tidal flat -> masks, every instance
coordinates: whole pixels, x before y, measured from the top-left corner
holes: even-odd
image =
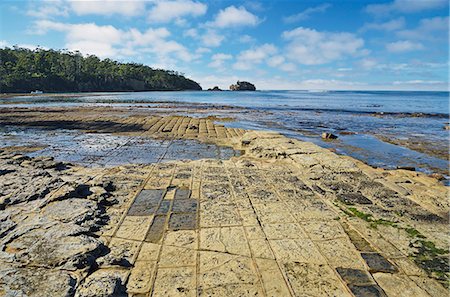
[[[2,108],[0,115],[2,130],[0,159],[0,295],[43,296],[377,296],[445,296],[448,291],[450,273],[448,266],[448,188],[437,180],[421,172],[375,168],[348,156],[339,155],[313,143],[287,137],[275,132],[247,129],[220,124],[217,120],[231,113],[221,113],[222,109],[191,109],[178,116],[172,110],[97,105],[78,107],[20,107]]]

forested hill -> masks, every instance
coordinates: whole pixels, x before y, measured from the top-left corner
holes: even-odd
[[[0,93],[19,92],[29,92],[35,90],[41,90],[45,92],[83,92],[106,91],[136,91],[159,90],[201,90],[200,85],[194,81],[187,78],[178,72],[156,69],[141,64],[129,63],[121,63],[108,59],[102,60],[95,56],[84,56],[77,52],[71,52],[39,49],[33,50],[15,47],[0,49]]]

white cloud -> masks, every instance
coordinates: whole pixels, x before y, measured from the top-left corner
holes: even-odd
[[[283,56],[277,55],[272,57],[267,60],[267,64],[272,67],[276,67],[284,63],[285,59]]]
[[[207,30],[205,34],[201,36],[201,40],[204,46],[209,47],[216,47],[220,46],[225,37],[222,35],[213,30]]]
[[[251,37],[250,35],[244,34],[239,37],[239,42],[244,43],[250,43],[255,42],[255,38]]]
[[[379,62],[377,60],[369,58],[365,58],[365,59],[360,60],[357,64],[362,68],[366,70],[369,70],[376,66]]]
[[[238,56],[236,61],[233,65],[233,68],[237,70],[248,70],[252,69],[255,65],[259,64],[277,52],[277,48],[271,44],[263,44],[261,46],[246,50],[241,52]]]
[[[198,47],[200,48],[197,48],[195,52],[197,53],[195,54],[201,54],[199,55],[206,53],[210,53],[211,51],[211,49],[203,47]]]
[[[405,24],[405,19],[402,17],[395,19],[386,22],[380,23],[367,23],[362,27],[360,31],[376,30],[387,31],[393,31],[398,30],[404,28]]]
[[[102,26],[91,23],[73,24],[56,22],[45,20],[35,21],[35,28],[37,28],[37,33],[43,34],[51,30],[65,33],[66,44],[64,45],[70,50],[78,50],[83,53],[88,54],[94,54],[102,58],[109,57],[115,58],[142,53],[150,53],[154,54],[155,60],[168,62],[172,66],[174,59],[188,62],[197,58],[196,54],[191,54],[190,51],[181,44],[172,40],[167,40],[171,33],[165,28],[150,28],[143,32],[133,28],[125,31],[110,25]]]
[[[56,0],[54,1],[43,1],[38,4],[32,2],[26,13],[27,15],[38,18],[43,19],[55,16],[69,16],[69,7],[66,1],[62,0]]]
[[[297,66],[293,63],[284,63],[280,65],[279,69],[286,72],[293,72],[297,71]]]
[[[110,16],[115,14],[129,17],[139,15],[145,12],[146,0],[128,0],[126,1],[118,0],[42,0],[40,1],[31,2],[30,6],[27,11],[27,15],[42,19],[48,19],[53,17],[62,16],[66,17],[71,13],[78,15],[99,15]]]
[[[310,18],[312,14],[325,12],[327,9],[331,7],[331,4],[325,3],[314,7],[310,7],[299,13],[283,18],[284,22],[288,23],[292,23],[306,20]]]
[[[251,13],[241,6],[241,7],[230,6],[226,8],[219,11],[214,20],[214,21],[207,24],[211,26],[221,28],[225,28],[245,26],[255,26],[260,23],[260,19],[255,15]]]
[[[343,32],[336,33],[328,32],[320,32],[313,29],[299,27],[293,30],[283,32],[282,37],[289,42],[287,46],[286,45],[287,56],[293,60],[306,65],[315,65],[328,63],[337,60],[345,59],[348,56],[357,56],[366,54],[368,52],[363,48],[364,44],[364,40],[351,33]]]
[[[141,0],[129,0],[125,1],[111,0],[85,0],[81,1],[77,0],[69,0],[68,2],[71,10],[78,15],[87,15],[91,14],[104,15],[108,16],[116,14],[126,16],[134,16],[142,14],[145,10],[145,1]]]
[[[207,5],[199,2],[188,0],[176,0],[172,1],[157,1],[150,11],[148,16],[148,20],[152,22],[167,22],[189,16],[193,17],[197,17],[205,14],[207,10]]]
[[[400,31],[396,34],[400,37],[410,39],[432,39],[437,37],[436,33],[443,32],[444,37],[448,42],[449,17],[435,17],[433,18],[427,18],[420,20],[419,25],[415,29],[405,30]]]
[[[448,0],[396,0],[392,2],[385,4],[372,4],[367,6],[366,9],[367,12],[376,16],[384,16],[388,15],[393,12],[404,13],[414,13],[423,11],[443,8],[448,5]]]
[[[398,53],[413,51],[420,50],[424,49],[424,46],[420,43],[414,42],[407,40],[403,40],[401,41],[394,42],[386,44],[386,48],[389,52]]]
[[[198,33],[197,29],[193,28],[191,28],[189,29],[185,31],[184,30],[183,36],[186,37],[190,37],[194,38],[198,37]]]
[[[4,40],[0,40],[0,48],[10,47],[9,43],[8,42]]]
[[[210,67],[216,68],[220,69],[224,67],[224,62],[232,59],[232,55],[221,53],[217,53],[219,54],[214,54],[211,58],[212,61],[207,65]]]

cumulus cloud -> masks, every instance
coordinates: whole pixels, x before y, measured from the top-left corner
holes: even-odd
[[[70,50],[78,50],[85,54],[94,54],[102,58],[109,57],[115,58],[140,53],[153,53],[160,61],[173,61],[174,58],[184,61],[192,61],[197,57],[190,53],[189,50],[177,42],[169,39],[170,33],[166,28],[151,28],[142,32],[134,28],[127,30],[118,29],[110,25],[98,25],[94,23],[87,23],[75,24],[56,22],[45,20],[40,20],[35,22],[36,33],[43,34],[49,31],[55,31],[64,32],[66,41],[65,46]]]
[[[436,38],[438,33],[444,33],[443,36],[448,42],[449,17],[435,17],[431,18],[427,18],[420,20],[419,24],[416,28],[407,30],[402,30],[397,33],[398,36],[402,38],[413,39],[432,39]]]
[[[205,14],[207,10],[207,5],[196,1],[186,0],[175,0],[173,1],[158,1],[151,9],[148,16],[148,20],[152,22],[168,22],[190,16],[191,17],[197,17]]]
[[[360,31],[364,32],[365,31],[372,30],[389,31],[393,31],[398,30],[404,28],[405,24],[405,19],[402,17],[395,19],[386,22],[378,23],[367,23],[362,27]]]
[[[398,53],[413,51],[420,50],[424,49],[424,46],[420,43],[414,42],[407,40],[403,40],[401,41],[394,42],[386,44],[386,48],[389,52]]]
[[[230,60],[232,59],[232,55],[221,53],[217,53],[219,54],[214,54],[211,58],[212,61],[207,65],[210,67],[216,68],[220,69],[224,67],[224,63],[228,60]]]
[[[385,4],[372,4],[367,6],[366,9],[367,12],[376,16],[384,16],[394,12],[401,13],[414,13],[423,11],[443,8],[448,5],[448,0],[396,0],[392,2]]]
[[[126,1],[112,0],[85,0],[81,1],[77,0],[41,0],[43,1],[32,2],[27,11],[27,15],[42,19],[46,19],[61,16],[67,17],[71,13],[78,15],[99,15],[110,16],[115,14],[129,17],[139,15],[144,13],[146,4],[146,1],[142,0],[130,0]]]
[[[340,60],[350,56],[364,55],[368,52],[363,48],[364,44],[364,40],[351,33],[343,32],[336,33],[328,32],[322,32],[307,28],[299,27],[293,30],[283,32],[282,36],[288,43],[286,47],[287,55],[292,60],[305,65],[315,65],[328,63],[336,60]]]
[[[243,6],[240,7],[230,6],[226,8],[219,11],[215,18],[212,22],[208,23],[208,25],[215,27],[221,28],[225,28],[245,26],[255,26],[260,23],[260,19],[255,15],[246,10]]]
[[[207,47],[216,47],[220,46],[225,37],[223,35],[219,34],[214,30],[207,30],[201,37],[202,44]]]
[[[245,43],[250,43],[255,42],[255,38],[251,37],[250,35],[244,34],[245,35],[241,35],[238,40],[240,41],[238,42]]]
[[[27,9],[26,14],[30,16],[43,19],[55,16],[64,16],[64,17],[69,15],[69,6],[67,1],[63,0],[56,0],[54,1],[43,1],[39,4],[35,3],[31,3],[30,7]]]
[[[133,16],[141,14],[145,11],[145,1],[141,0],[129,0],[125,1],[111,0],[85,0],[81,1],[77,0],[68,0],[69,5],[71,10],[78,15],[89,15],[89,14],[106,15],[107,16],[115,14],[126,16]]]
[[[287,23],[293,23],[306,20],[310,18],[312,14],[325,12],[327,9],[331,7],[331,4],[325,3],[314,7],[310,7],[299,13],[286,17],[283,18],[283,21]]]
[[[242,51],[237,57],[237,61],[233,64],[233,68],[237,70],[251,70],[254,66],[259,64],[277,52],[277,48],[272,44],[263,44],[263,45],[250,49]]]

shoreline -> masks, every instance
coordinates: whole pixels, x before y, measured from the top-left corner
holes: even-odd
[[[0,153],[2,191],[0,201],[2,211],[0,269],[4,277],[0,283],[6,292],[25,290],[32,296],[45,294],[55,296],[74,293],[78,296],[109,294],[151,294],[155,296],[174,296],[219,294],[230,296],[263,295],[272,292],[279,296],[292,296],[312,293],[316,295],[333,293],[343,297],[367,289],[383,292],[388,296],[400,296],[405,289],[412,290],[419,296],[438,296],[446,292],[449,280],[446,251],[449,205],[447,198],[448,188],[422,173],[400,170],[375,169],[349,157],[338,155],[311,143],[288,138],[277,133],[227,128],[210,120],[177,116],[147,116],[127,115],[126,111],[119,117],[92,110],[84,113],[92,130],[99,134],[103,131],[132,138],[138,136],[161,140],[190,139],[243,151],[243,155],[225,160],[215,159],[160,161],[150,164],[134,164],[105,168],[87,168],[55,161],[48,157],[32,158],[10,153]],[[76,114],[68,112],[58,118],[52,115],[51,122],[81,120]],[[365,283],[361,286],[361,279],[349,278],[350,273],[360,275]],[[108,131],[112,127],[122,127],[122,131]],[[165,145],[157,149],[167,150],[171,145]]]
[[[254,111],[243,108],[219,104],[201,104],[189,103],[181,104],[177,102],[170,103],[154,102],[155,105],[148,106],[144,105],[124,105],[114,104],[103,106],[47,106],[35,107],[31,106],[21,107],[4,107],[0,108],[1,113],[0,120],[4,127],[14,125],[26,127],[35,127],[38,123],[43,122],[42,129],[58,129],[57,123],[51,124],[52,118],[66,120],[59,114],[70,115],[69,120],[77,121],[81,126],[90,125],[86,122],[96,117],[96,112],[100,115],[107,114],[106,120],[114,122],[116,118],[125,117],[166,116],[179,114],[204,118],[222,123],[227,127],[247,128],[245,124],[240,123],[243,119],[248,118],[252,119],[259,116],[260,111]],[[422,153],[428,158],[425,162],[419,158],[415,160],[411,159],[408,163],[393,160],[371,159],[372,157],[381,158],[378,151],[365,151],[364,133],[349,132],[349,135],[345,134],[346,130],[338,132],[344,140],[341,144],[341,139],[331,142],[321,142],[317,135],[307,130],[293,130],[297,135],[291,134],[289,127],[277,127],[275,122],[259,123],[259,124],[301,140],[311,141],[326,148],[336,149],[338,153],[352,156],[372,166],[387,168],[392,168],[406,166],[412,166],[421,171],[448,176],[447,168],[440,163],[448,161],[448,153],[446,149],[433,146],[433,143],[424,141],[414,142],[392,138],[389,134],[383,135],[373,134],[379,141],[379,145],[390,144],[410,149],[413,154]],[[87,128],[84,130],[96,130]],[[45,127],[47,121],[49,126]],[[384,165],[379,162],[384,161]]]

